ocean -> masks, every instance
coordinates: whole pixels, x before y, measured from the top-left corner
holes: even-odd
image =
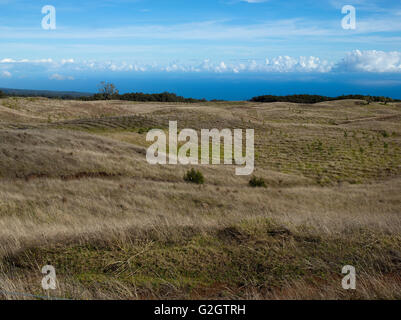
[[[103,80],[113,82],[121,93],[132,92],[156,93],[166,91],[187,97],[213,99],[234,100],[247,100],[255,96],[268,94],[275,95],[304,94],[315,94],[329,96],[336,96],[344,94],[359,94],[381,96],[388,96],[394,98],[401,99],[401,74],[382,74],[360,73],[350,74],[330,73],[324,74],[298,73],[294,74],[286,73],[269,74],[263,73],[235,74],[165,73],[95,73],[86,75],[78,74],[73,76],[75,80],[51,80],[47,78],[1,79],[0,87],[23,89],[96,92],[98,83]]]

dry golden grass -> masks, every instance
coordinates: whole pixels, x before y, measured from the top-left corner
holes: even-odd
[[[401,107],[397,105],[363,105],[351,100],[308,105],[278,103],[262,104],[245,102],[188,104],[149,104],[114,101],[84,102],[51,100],[39,98],[0,99],[0,290],[43,295],[40,268],[49,263],[56,267],[58,288],[50,295],[75,299],[207,298],[256,299],[401,299]],[[256,176],[264,178],[268,188],[249,188],[249,177],[235,177],[233,166],[198,166],[206,178],[202,186],[185,183],[183,177],[187,166],[151,166],[145,160],[146,130],[153,127],[166,128],[169,120],[178,120],[179,128],[255,128]],[[341,268],[349,263],[357,268],[357,290],[352,292],[341,289]],[[0,293],[3,299],[33,298]]]

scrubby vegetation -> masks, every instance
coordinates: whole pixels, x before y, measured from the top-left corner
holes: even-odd
[[[98,95],[101,99],[102,100],[108,100],[115,99],[119,96],[119,92],[114,84],[109,82],[103,81],[98,85],[98,91],[99,91]]]
[[[198,170],[196,170],[193,168],[187,172],[186,173],[184,176],[184,180],[187,182],[198,184],[203,184],[204,182],[204,177],[202,173]]]
[[[252,187],[266,187],[266,184],[264,179],[260,177],[255,177],[255,176],[250,179],[249,184]]]

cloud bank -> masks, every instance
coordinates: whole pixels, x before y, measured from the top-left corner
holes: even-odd
[[[392,73],[396,73],[401,72],[401,52],[386,52],[373,50],[369,51],[362,51],[356,50],[352,52],[347,54],[345,58],[340,62],[336,65],[336,69],[340,71],[349,72],[370,72],[381,73],[385,72]]]
[[[23,76],[27,73],[36,74],[44,73],[49,79],[61,81],[74,79],[73,75],[78,75],[85,72],[159,72],[225,73],[315,73],[348,72],[387,73],[401,73],[401,52],[367,51],[356,50],[349,53],[338,62],[332,62],[312,56],[306,57],[300,57],[280,56],[271,58],[228,61],[212,61],[208,59],[192,63],[176,61],[167,64],[131,62],[123,61],[119,62],[86,60],[82,61],[67,58],[56,61],[52,59],[26,59],[0,58],[0,68],[3,77],[9,77],[13,74]]]

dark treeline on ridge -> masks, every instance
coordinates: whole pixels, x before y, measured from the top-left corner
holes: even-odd
[[[385,102],[383,103],[392,102],[399,102],[400,100],[382,96],[350,95],[344,95],[336,97],[331,97],[316,95],[301,94],[297,95],[290,95],[284,96],[266,95],[254,97],[249,101],[256,102],[282,102],[301,103],[305,103],[310,104],[322,102],[340,100],[351,99],[364,100],[368,103],[373,102]]]
[[[0,91],[0,98],[11,97],[42,97],[51,99],[74,100],[92,101],[99,100],[123,100],[128,101],[151,102],[181,102],[185,103],[206,102],[206,99],[201,99],[187,98],[179,96],[174,93],[164,92],[160,93],[148,94],[140,92],[136,93],[131,93],[119,94],[118,91],[115,93],[99,93],[93,94],[74,92],[31,90],[5,89]]]
[[[112,100],[110,99],[117,100],[133,101],[146,102],[182,102],[187,103],[204,102],[208,101],[205,99],[201,99],[187,98],[179,96],[174,93],[165,92],[161,93],[148,94],[140,92],[134,93],[128,93],[122,94],[116,93],[111,95],[107,95],[103,93],[99,93],[92,95],[94,96],[82,97],[79,99],[88,101],[93,100]]]
[[[40,97],[60,99],[74,99],[79,98],[85,96],[89,96],[93,93],[76,92],[70,91],[61,91],[43,90],[21,89],[16,89],[0,88],[0,97],[6,97],[4,96],[13,97]]]
[[[207,102],[208,100],[204,99],[186,98],[173,93],[166,92],[149,94],[149,93],[136,92],[120,94],[117,90],[110,92],[100,92],[95,94],[74,92],[53,91],[35,90],[0,89],[0,98],[11,97],[43,97],[52,99],[75,100],[89,101],[104,100],[119,100],[145,102],[177,102],[186,103]],[[368,103],[373,102],[381,102],[385,103],[392,102],[400,102],[401,100],[382,96],[358,95],[344,95],[336,97],[330,97],[318,95],[300,94],[295,95],[278,96],[274,95],[264,95],[251,98],[249,101],[254,102],[262,102],[266,103],[273,102],[286,102],[312,104],[321,102],[351,99],[364,100]],[[214,99],[210,102],[220,102],[225,100],[218,100]]]

